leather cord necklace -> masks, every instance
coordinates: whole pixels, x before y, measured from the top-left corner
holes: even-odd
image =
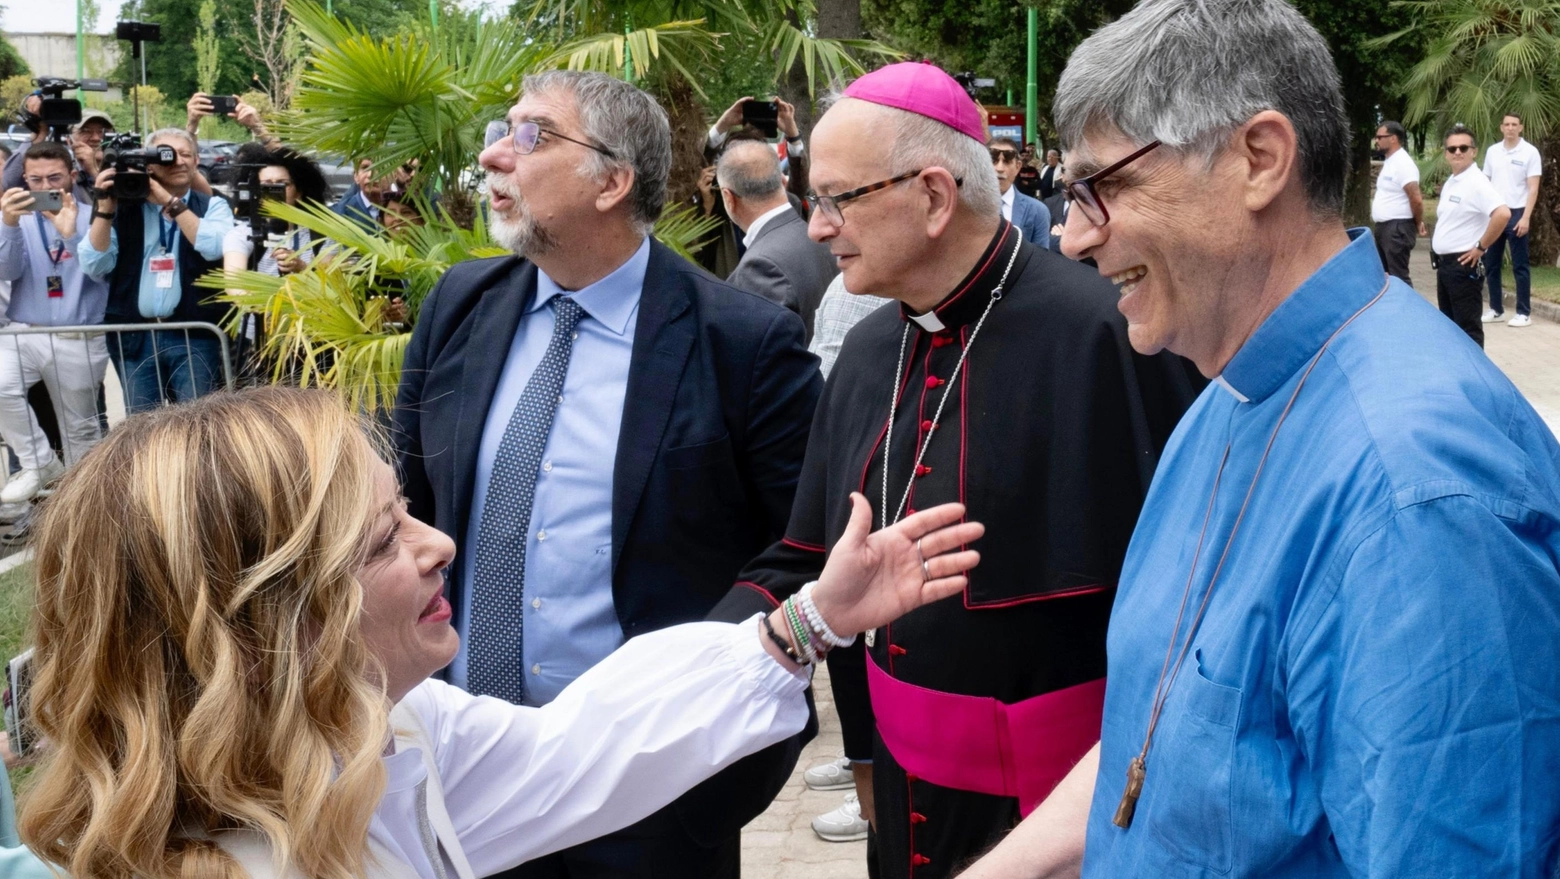
[[[996,303],[1002,298],[1004,288],[1023,242],[1023,231],[1014,224],[1017,240],[1001,278],[990,294],[990,300],[974,327],[949,378],[914,462],[901,499],[890,521],[888,511],[890,454],[893,430],[905,367],[906,346],[911,332],[910,322],[906,321],[901,340],[898,363],[892,385],[889,419],[884,437],[883,476],[880,509],[880,527],[884,528],[899,521],[907,504],[909,495],[930,443],[939,425],[942,414],[967,358],[984,323]]]
[[[1146,775],[1146,762],[1156,728],[1168,697],[1206,612],[1214,588],[1221,574],[1278,434],[1307,380],[1334,339],[1367,310],[1377,303],[1389,288],[1385,282],[1380,291],[1333,332],[1313,357],[1280,415],[1268,440],[1209,582],[1178,654],[1175,648],[1194,580],[1223,473],[1231,452],[1232,441],[1226,445],[1216,474],[1212,491],[1162,669],[1156,686],[1144,742],[1140,753],[1128,764],[1126,787],[1113,819],[1115,825],[1125,829],[1131,826]]]

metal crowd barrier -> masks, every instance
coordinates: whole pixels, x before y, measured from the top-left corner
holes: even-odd
[[[208,334],[216,338],[220,355],[216,364],[210,364],[213,389],[235,387],[235,372],[229,336],[212,322],[167,322],[155,323],[40,326],[13,324],[0,328],[0,421],[12,417],[13,435],[21,428],[16,392],[20,386],[28,436],[46,435],[55,457],[70,466],[130,411],[127,377],[121,374],[127,333],[158,334],[140,341],[154,345],[153,355],[138,368],[149,369],[157,390],[155,405],[168,404],[173,375],[165,374],[162,359],[154,352],[165,334],[176,334],[187,352],[191,339]],[[12,475],[21,464],[9,439],[0,434],[4,465],[0,473]],[[18,530],[5,519],[27,512],[0,506],[0,548],[6,543],[6,530],[26,532],[25,518]],[[44,395],[54,412],[53,425],[40,422],[37,409]],[[26,342],[23,337],[47,337],[46,346]],[[102,340],[102,348],[94,352],[96,341]],[[90,410],[84,400],[89,394]]]

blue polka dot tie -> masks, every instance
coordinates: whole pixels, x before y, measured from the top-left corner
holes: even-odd
[[[475,556],[468,649],[468,690],[474,694],[495,696],[519,705],[524,696],[523,639],[523,591],[527,544],[538,472],[564,384],[577,327],[584,313],[573,299],[559,297],[554,300],[555,323],[549,346],[525,387],[507,425],[498,449],[486,493]]]

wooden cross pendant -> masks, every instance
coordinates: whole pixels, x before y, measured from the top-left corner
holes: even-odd
[[[1131,827],[1137,803],[1141,793],[1146,773],[1145,763],[1141,755],[1130,762],[1127,772],[1127,783],[1120,803],[1113,819],[1115,825],[1124,829]]]

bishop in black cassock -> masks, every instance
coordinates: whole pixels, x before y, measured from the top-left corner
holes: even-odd
[[[786,536],[747,566],[740,579],[779,599],[815,578],[849,518],[849,492],[865,492],[880,526],[920,508],[957,500],[988,530],[976,546],[982,557],[963,594],[922,608],[828,659],[849,759],[873,761],[878,864],[882,879],[947,877],[995,842],[1035,805],[1098,739],[1105,669],[1105,635],[1117,576],[1161,448],[1203,381],[1187,363],[1171,355],[1143,356],[1132,352],[1114,288],[1091,269],[1025,241],[1013,225],[996,217],[994,234],[965,277],[927,314],[895,302],[873,313],[850,331],[819,405]],[[815,143],[815,168],[829,168],[822,136]]]

